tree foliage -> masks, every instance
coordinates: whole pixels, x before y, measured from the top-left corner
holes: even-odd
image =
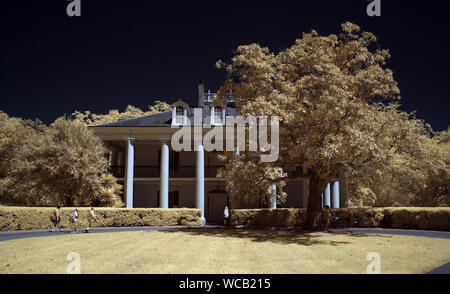
[[[73,113],[70,119],[62,117],[47,127],[39,121],[22,120],[21,118],[10,117],[0,110],[0,203],[17,205],[40,206],[60,205],[65,206],[85,206],[90,205],[119,207],[123,205],[121,199],[122,187],[108,170],[107,154],[109,151],[102,141],[89,130],[88,126],[100,124],[152,114],[170,109],[168,104],[157,100],[154,105],[149,107],[147,111],[129,105],[123,113],[116,110],[110,110],[108,114],[95,114],[89,111],[81,112],[77,111]]]
[[[0,203],[17,205],[40,206],[60,205],[65,206],[85,206],[90,205],[119,207],[123,205],[121,198],[122,187],[114,176],[109,174],[107,158],[108,149],[99,138],[95,136],[88,126],[100,124],[152,114],[170,109],[168,103],[158,101],[146,111],[130,105],[122,112],[115,110],[111,110],[106,114],[95,114],[89,111],[81,112],[75,110],[70,119],[61,117],[48,127],[39,121],[24,120],[20,118],[10,117],[0,110]]]
[[[273,198],[272,189],[272,184],[276,184],[276,200],[278,204],[282,204],[286,201],[287,194],[282,190],[286,183],[283,178],[287,175],[282,168],[273,166],[269,163],[260,163],[259,158],[250,152],[245,152],[242,154],[237,154],[233,152],[226,152],[223,154],[219,155],[219,159],[227,162],[225,168],[219,170],[217,177],[225,182],[230,199],[231,208],[235,207],[246,208],[260,208],[269,207]]]
[[[307,219],[307,226],[311,225],[315,213],[320,210],[320,196],[328,182],[336,179],[339,173],[366,175],[373,181],[387,177],[402,175],[407,182],[404,169],[418,169],[420,174],[431,168],[442,169],[442,158],[436,158],[436,153],[431,152],[425,147],[430,143],[432,131],[430,127],[410,114],[400,111],[398,101],[400,92],[392,72],[385,64],[390,57],[389,51],[375,48],[376,38],[372,33],[363,31],[356,25],[348,22],[342,25],[342,32],[338,35],[321,36],[315,31],[305,34],[290,47],[276,54],[257,44],[239,46],[229,65],[219,61],[217,66],[226,70],[231,75],[217,93],[216,104],[226,103],[221,98],[232,89],[238,111],[244,116],[253,115],[278,116],[280,120],[280,158],[274,165],[288,170],[293,164],[306,167],[310,185]],[[408,162],[406,166],[400,162]]]
[[[18,205],[39,206],[59,205],[64,206],[83,206],[95,204],[113,206],[121,206],[120,195],[122,187],[113,180],[108,174],[108,167],[105,155],[107,151],[102,141],[91,132],[84,124],[62,118],[58,119],[48,127],[39,123],[34,129],[32,123],[15,118],[6,118],[1,130],[2,146],[11,146],[9,159],[4,168],[5,172],[0,181],[0,195],[3,203]],[[16,129],[18,138],[11,143],[7,137],[9,128]],[[3,128],[6,124],[8,128]]]
[[[95,114],[89,111],[79,112],[81,111],[75,111],[72,115],[72,120],[80,121],[84,123],[89,126],[108,123],[125,119],[133,118],[156,113],[172,109],[170,105],[164,102],[156,101],[154,105],[149,105],[147,111],[144,111],[137,107],[130,105],[126,107],[125,111],[121,112],[116,109],[109,110],[108,114]]]
[[[450,178],[450,154],[446,143],[441,142],[441,138],[446,132],[436,134],[432,137],[424,136],[416,138],[416,147],[418,150],[415,155],[422,154],[422,156],[412,156],[407,152],[405,152],[394,155],[389,165],[384,168],[369,173],[355,170],[351,172],[350,193],[350,205],[355,206],[448,206],[450,203],[450,192],[449,188]]]
[[[38,128],[40,130],[43,126],[42,122],[36,121],[24,120],[20,118],[12,117],[8,116],[7,114],[0,110],[0,178],[5,177],[11,164],[11,161],[18,150],[23,146],[30,136],[34,134]]]

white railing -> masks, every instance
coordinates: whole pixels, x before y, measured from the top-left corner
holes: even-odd
[[[213,102],[214,98],[214,95],[215,97],[216,93],[211,93],[209,89],[208,92],[203,94],[203,101],[206,102],[210,103]],[[235,100],[231,92],[231,90],[226,96],[226,101],[231,102],[235,102]]]

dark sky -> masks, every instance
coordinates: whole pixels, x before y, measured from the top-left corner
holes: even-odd
[[[382,48],[390,49],[392,57],[388,66],[393,69],[402,93],[403,108],[408,111],[417,110],[418,117],[427,120],[435,130],[445,130],[449,124],[450,94],[449,80],[450,56],[448,46],[450,17],[444,1],[402,1],[382,0],[381,17],[368,17],[365,11],[369,2],[364,0],[328,1],[323,0],[293,1],[182,1],[178,2],[81,0],[81,17],[69,17],[66,13],[67,0],[3,0],[0,6],[1,21],[0,109],[11,115],[26,118],[39,118],[48,124],[60,116],[78,110],[90,110],[97,113],[104,113],[111,109],[123,109],[129,104],[145,108],[155,100],[175,101],[181,99],[191,104],[196,103],[198,80],[204,80],[207,89],[216,90],[224,80],[225,74],[215,69],[215,62],[220,59],[229,61],[237,45],[257,42],[275,51],[288,47],[303,33],[314,29],[323,34],[340,32],[340,24],[348,20],[358,24],[365,30],[375,33]]]

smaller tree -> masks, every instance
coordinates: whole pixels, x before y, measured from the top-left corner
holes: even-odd
[[[8,188],[13,184],[12,179],[9,175],[12,167],[13,167],[13,161],[18,151],[22,149],[24,145],[26,145],[30,137],[34,136],[37,132],[42,130],[45,126],[39,121],[32,121],[10,116],[2,111],[0,111],[0,203],[5,204],[11,204],[15,202],[12,195],[8,193]]]
[[[272,200],[272,184],[276,184],[276,195],[278,204],[284,204],[287,195],[283,190],[285,183],[284,178],[286,175],[280,167],[273,166],[269,163],[260,163],[260,159],[258,155],[248,152],[238,155],[233,152],[226,152],[223,154],[218,155],[219,159],[227,162],[225,168],[219,170],[217,178],[225,181],[228,192],[230,196],[231,208],[239,207],[240,208],[260,208],[269,207]]]
[[[349,184],[349,203],[353,206],[448,206],[450,174],[449,165],[450,160],[448,146],[445,142],[446,132],[438,133],[431,137],[427,134],[418,133],[412,125],[415,121],[410,119],[409,126],[405,124],[403,134],[397,139],[403,142],[412,142],[408,149],[398,154],[393,154],[389,163],[384,170],[353,171],[350,175],[351,180]],[[392,120],[393,124],[400,123]]]
[[[429,156],[424,161],[429,164],[425,170],[425,176],[423,183],[417,191],[415,191],[415,196],[412,201],[412,204],[416,206],[450,206],[450,138],[450,128],[445,131],[439,133],[422,148],[428,151]]]
[[[71,121],[64,118],[59,118],[48,127],[42,129],[31,135],[23,146],[16,153],[12,160],[11,167],[4,182],[4,191],[8,196],[9,202],[25,205],[42,206],[56,205],[67,206],[89,205],[93,204],[118,205],[118,192],[120,188],[110,177],[105,175],[108,171],[106,156],[107,150],[101,140],[97,137],[82,123],[78,121]]]
[[[24,120],[16,117],[12,117],[0,110],[0,178],[4,178],[8,172],[11,164],[11,161],[17,151],[21,149],[28,139],[31,136],[35,134],[37,130],[41,129],[45,126],[39,121]]]
[[[113,175],[109,174],[102,174],[99,178],[99,185],[98,192],[93,195],[95,199],[91,199],[89,205],[98,206],[120,207],[124,206],[120,196],[122,193],[123,186],[117,183],[117,179]]]

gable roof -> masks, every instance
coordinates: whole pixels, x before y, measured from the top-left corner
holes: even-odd
[[[143,116],[134,118],[125,119],[113,122],[102,124],[92,126],[95,127],[151,127],[162,127],[166,126],[169,127],[171,126],[172,112],[170,109],[169,111],[165,111],[158,113]]]

